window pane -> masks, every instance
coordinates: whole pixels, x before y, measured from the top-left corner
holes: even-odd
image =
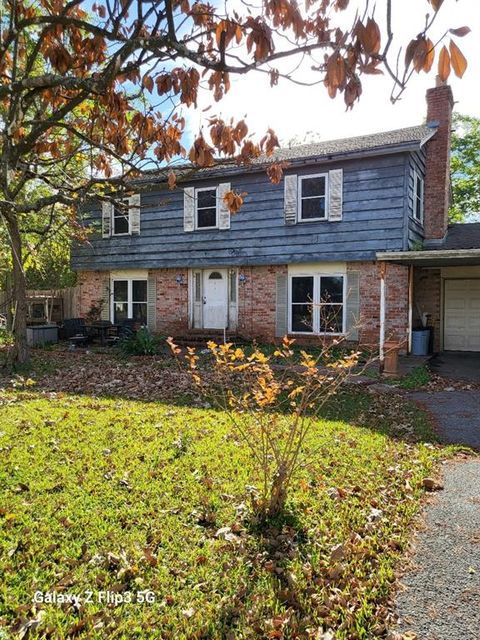
[[[114,302],[114,323],[119,324],[128,317],[128,306],[126,302],[124,303]]]
[[[195,273],[194,276],[195,285],[194,290],[195,288],[194,294],[195,302],[200,302],[201,300],[201,274],[199,273]]]
[[[147,303],[133,303],[132,307],[133,319],[143,324],[147,323]]]
[[[128,281],[114,281],[114,295],[113,297],[115,302],[127,302],[128,298]]]
[[[321,277],[320,294],[320,302],[343,303],[343,277]]]
[[[333,333],[343,333],[343,305],[321,305],[320,310],[320,332]]]
[[[212,227],[216,227],[216,208],[210,208],[206,209],[199,209],[197,213],[197,224],[198,228]]]
[[[134,280],[132,283],[132,288],[133,302],[147,302],[147,281]]]
[[[314,277],[293,277],[292,280],[292,302],[295,303],[313,302],[313,295]]]
[[[417,220],[421,220],[421,201],[418,197],[416,200],[415,216]]]
[[[197,194],[197,208],[207,208],[216,207],[216,189],[208,189],[210,190],[198,191]]]
[[[306,199],[302,199],[301,206],[301,218],[304,219],[321,218],[325,218],[325,197],[320,197],[318,198]]]
[[[237,275],[236,271],[232,271],[230,274],[230,302],[232,303],[236,303],[237,299]]]
[[[124,204],[114,205],[113,227],[113,233],[116,234],[129,233],[129,212],[128,205]]]
[[[301,183],[302,187],[302,197],[311,196],[325,196],[325,176],[305,179],[302,179]]]
[[[312,305],[306,304],[292,304],[292,331],[307,332],[313,332]]]

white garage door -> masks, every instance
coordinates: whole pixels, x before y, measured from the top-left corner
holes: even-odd
[[[445,282],[444,311],[444,349],[459,351],[480,351],[480,279],[468,279],[464,280],[448,279]]]

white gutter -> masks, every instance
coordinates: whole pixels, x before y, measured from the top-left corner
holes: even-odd
[[[476,258],[480,259],[480,249],[459,249],[455,250],[434,250],[412,251],[386,252],[379,252],[376,254],[377,260],[382,261],[410,262],[419,261],[423,259],[447,259],[472,258]]]

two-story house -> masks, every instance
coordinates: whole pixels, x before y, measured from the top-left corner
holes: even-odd
[[[80,311],[84,315],[97,300],[103,300],[103,318],[118,322],[131,317],[147,324],[152,331],[175,336],[222,331],[270,342],[286,334],[302,339],[325,334],[381,348],[385,339],[395,339],[408,348],[413,324],[426,312],[435,328],[435,348],[480,350],[480,265],[480,250],[462,246],[470,234],[458,225],[447,231],[451,113],[453,100],[449,86],[440,85],[427,91],[427,124],[383,133],[305,145],[276,151],[274,159],[288,162],[281,184],[271,184],[264,170],[271,159],[261,159],[248,167],[222,161],[212,168],[197,170],[183,168],[181,187],[169,192],[164,175],[151,175],[136,183],[139,192],[125,203],[92,207],[85,214],[85,224],[95,223],[98,230],[87,243],[73,248],[73,267],[79,273]],[[222,196],[231,189],[244,194],[244,203],[238,215],[230,215]]]

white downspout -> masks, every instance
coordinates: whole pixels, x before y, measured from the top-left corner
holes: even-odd
[[[414,275],[413,269],[414,269],[413,265],[409,265],[409,272],[408,276],[409,280],[408,285],[408,354],[411,354],[412,348],[412,341],[413,319],[413,273]]]
[[[384,365],[384,359],[385,355],[384,351],[385,341],[385,306],[386,308],[385,299],[385,279],[386,263],[382,262],[380,266],[380,325],[379,348],[379,353],[380,373],[383,373]]]

